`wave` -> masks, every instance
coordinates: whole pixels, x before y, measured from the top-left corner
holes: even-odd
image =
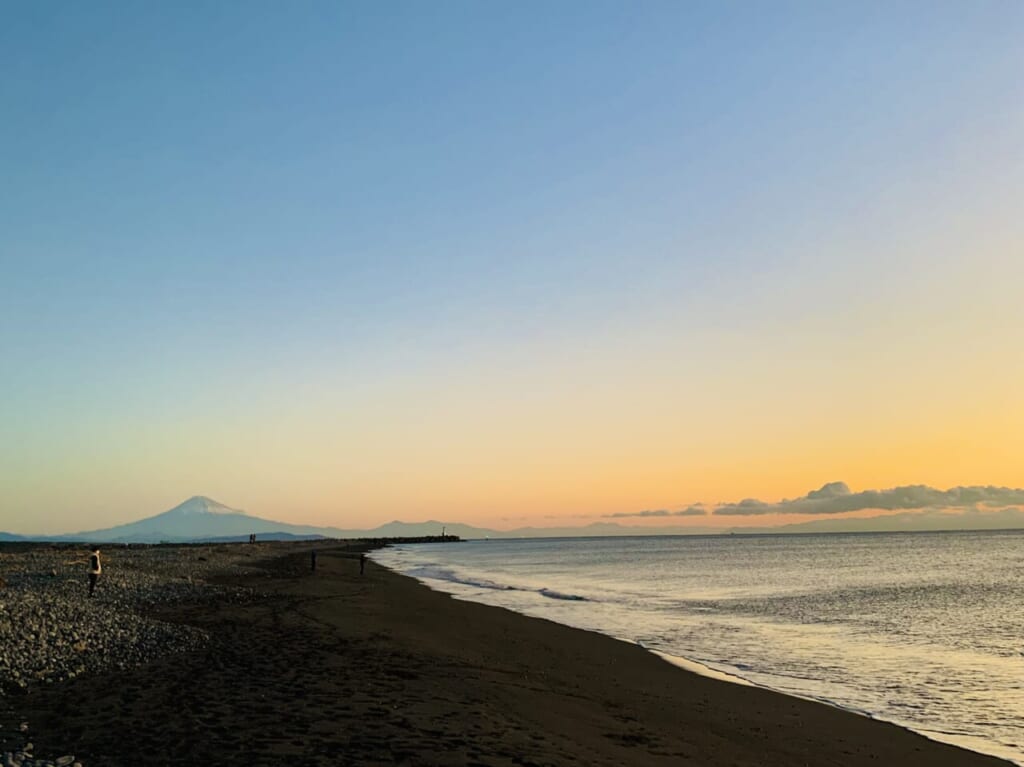
[[[440,580],[478,588],[505,591],[516,591],[525,590],[512,585],[497,583],[491,580],[474,578],[462,575],[450,569],[438,566],[428,565],[410,568],[404,573],[418,579]]]
[[[496,582],[492,580],[464,575],[452,569],[434,565],[425,565],[410,568],[405,570],[405,574],[420,580],[437,580],[480,589],[500,591],[512,591],[534,593],[550,599],[585,602],[593,600],[581,595],[568,593],[545,587],[536,588]]]
[[[580,595],[561,593],[547,588],[543,588],[538,590],[541,595],[553,599],[557,599],[571,601],[592,601],[585,597]]]

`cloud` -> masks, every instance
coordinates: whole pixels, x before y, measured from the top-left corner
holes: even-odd
[[[855,493],[843,482],[830,482],[800,498],[771,503],[752,498],[748,498],[735,503],[723,503],[713,507],[700,503],[678,510],[659,509],[605,514],[604,518],[657,518],[713,515],[730,516],[752,516],[783,513],[817,515],[841,514],[866,509],[897,510],[938,509],[975,510],[980,507],[1000,508],[1010,506],[1024,506],[1024,489],[989,486],[954,487],[947,490],[940,490],[923,485],[911,485],[882,490],[868,490]]]
[[[812,499],[833,498],[846,496],[851,494],[849,487],[843,482],[832,482],[827,483],[818,490],[809,492],[805,498]]]
[[[606,516],[612,518],[639,517],[666,517],[671,515],[670,511],[663,509],[657,510],[647,510],[636,512],[624,512],[614,513]]]
[[[773,503],[767,503],[754,499],[746,499],[737,503],[720,504],[712,510],[715,515],[737,516],[779,513],[798,514],[837,514],[867,509],[893,510],[931,508],[970,508],[979,505],[1001,507],[1024,504],[1024,489],[988,486],[955,487],[944,491],[922,485],[911,485],[882,490],[870,490],[854,493],[843,482],[830,482],[800,498]]]
[[[675,516],[703,516],[708,513],[708,509],[702,504],[695,504],[674,513]]]
[[[708,514],[708,509],[701,504],[694,504],[684,509],[675,511],[671,511],[666,509],[648,510],[633,512],[621,512],[604,515],[609,518],[648,517],[698,516]]]

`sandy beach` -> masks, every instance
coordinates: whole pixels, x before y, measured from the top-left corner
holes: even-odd
[[[251,573],[222,576],[222,585],[254,587],[261,595],[249,601],[206,600],[154,607],[157,618],[198,628],[211,638],[203,647],[159,658],[139,667],[82,676],[33,688],[28,694],[7,698],[3,734],[22,720],[30,722],[36,753],[73,754],[87,767],[147,764],[368,765],[824,765],[1006,765],[1003,761],[925,739],[907,730],[820,704],[695,675],[630,644],[496,608],[455,600],[369,562],[360,576],[357,547],[335,543],[318,548],[317,572],[310,573],[309,544],[268,545]]]

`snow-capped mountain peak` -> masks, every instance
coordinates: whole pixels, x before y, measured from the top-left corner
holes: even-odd
[[[243,511],[231,508],[212,499],[204,496],[194,496],[163,514],[169,515],[182,516],[197,514],[244,514]]]

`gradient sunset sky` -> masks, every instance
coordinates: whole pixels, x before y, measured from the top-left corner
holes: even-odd
[[[1024,2],[588,2],[6,3],[0,17],[0,530],[45,533],[106,527],[160,512],[197,493],[278,521],[353,527],[435,518],[488,526],[583,524],[622,512],[799,496],[836,479],[857,490],[906,484],[1024,486]]]

